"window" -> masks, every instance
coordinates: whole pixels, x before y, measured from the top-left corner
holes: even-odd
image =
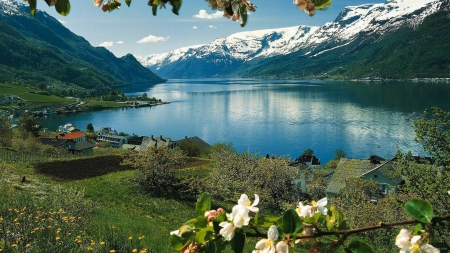
[[[374,178],[377,178],[377,175],[375,173]]]
[[[379,183],[379,185],[380,189],[383,194],[387,194],[388,193],[388,189],[387,184],[383,183]]]

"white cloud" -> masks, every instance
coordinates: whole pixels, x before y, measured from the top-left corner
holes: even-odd
[[[207,26],[212,29],[216,29],[218,27],[211,25]]]
[[[98,46],[103,47],[112,47],[114,43],[115,42],[103,42]]]
[[[61,20],[57,20],[62,24],[66,24],[66,21]]]
[[[195,27],[194,25],[193,29],[197,29],[196,25]]]
[[[153,35],[150,35],[136,42],[137,43],[153,43],[161,41],[167,41],[170,37],[171,36],[167,37],[157,37]]]
[[[122,41],[117,41],[116,44],[124,44],[124,42]]]
[[[201,9],[198,14],[193,15],[193,17],[203,19],[215,19],[222,18],[223,16],[223,12],[217,11],[216,12],[212,14],[208,14],[206,11],[206,10]]]

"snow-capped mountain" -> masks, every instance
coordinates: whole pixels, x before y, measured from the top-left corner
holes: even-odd
[[[242,67],[249,68],[256,65],[260,62],[278,56],[296,54],[305,57],[315,57],[349,45],[353,42],[368,39],[376,41],[405,26],[411,29],[416,29],[426,17],[438,11],[443,0],[389,0],[383,4],[368,4],[357,6],[349,6],[343,9],[334,22],[327,23],[320,27],[302,26],[237,33],[224,38],[219,38],[206,45],[182,48],[163,54],[151,55],[138,59],[143,65],[148,67],[156,73],[167,78],[188,77],[204,77],[234,75],[238,75],[236,71],[242,74]]]

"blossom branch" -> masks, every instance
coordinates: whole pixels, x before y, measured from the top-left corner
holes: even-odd
[[[403,225],[416,224],[420,223],[419,221],[412,219],[413,220],[408,220],[396,222],[386,223],[381,223],[378,225],[371,226],[359,228],[344,230],[340,230],[332,232],[327,232],[327,231],[315,233],[316,234],[298,236],[296,239],[305,239],[318,238],[323,236],[338,235],[343,235],[347,236],[352,234],[370,231],[379,229],[383,228],[392,227]],[[437,217],[440,221],[445,220],[450,220],[450,215],[444,215],[446,216]],[[253,236],[247,235],[250,237],[255,237],[257,236]]]

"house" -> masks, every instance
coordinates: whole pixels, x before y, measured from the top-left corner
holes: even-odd
[[[58,132],[61,133],[67,133],[80,131],[76,126],[70,123],[68,123],[64,125],[58,127]]]
[[[170,138],[166,137],[163,137],[161,134],[159,137],[155,137],[152,135],[149,137],[145,136],[139,137],[135,136],[131,136],[127,139],[125,144],[122,145],[122,148],[128,150],[134,150],[139,152],[143,150],[146,150],[151,147],[171,147],[173,144],[173,140],[172,142]]]
[[[58,139],[62,139],[75,142],[75,143],[83,141],[86,141],[86,136],[83,132],[79,132],[77,131],[75,132],[61,133],[56,136]]]
[[[102,127],[97,131],[97,135],[118,135],[118,132],[114,129],[110,127]]]
[[[346,186],[346,181],[355,178],[360,178],[366,180],[373,180],[379,183],[380,188],[385,195],[388,195],[395,191],[397,185],[401,184],[403,182],[403,178],[392,173],[396,171],[396,164],[393,160],[383,161],[379,161],[373,156],[368,159],[355,159],[341,158],[333,174],[330,182],[327,187],[326,192],[327,199],[337,196],[340,190]]]
[[[127,136],[116,135],[112,134],[108,134],[106,135],[98,135],[96,141],[101,142],[106,142],[110,143],[112,147],[119,148],[124,144],[127,138]]]
[[[10,99],[14,101],[15,100],[20,100],[20,97],[16,95],[12,95],[11,94]]]
[[[73,153],[77,153],[77,154],[81,153],[89,155],[92,155],[93,153],[93,148],[95,147],[93,144],[86,140],[75,142],[71,140],[67,140],[61,144],[70,152]]]
[[[206,142],[200,138],[196,136],[190,137],[185,136],[185,138],[180,140],[175,141],[175,146],[173,147],[179,146],[184,144],[182,143],[187,143],[197,145],[202,151],[202,149],[206,149],[210,147],[210,145]]]
[[[294,160],[294,164],[302,163],[309,167],[313,168],[311,169],[316,169],[321,167],[321,164],[320,159],[319,159],[313,155],[302,155]]]
[[[61,139],[57,138],[58,136],[54,138],[46,136],[40,136],[37,141],[45,145],[50,145],[57,148],[59,147],[67,149],[69,152],[78,154],[81,153],[91,155],[93,154],[93,151],[94,145],[89,142],[90,141],[84,140],[76,142],[66,139]]]

